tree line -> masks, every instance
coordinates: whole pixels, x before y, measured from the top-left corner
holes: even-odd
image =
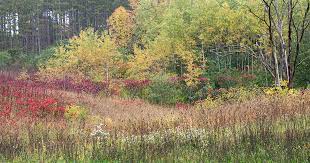
[[[106,20],[114,10],[116,8],[121,5],[124,6],[128,6],[128,2],[125,0],[1,0],[0,5],[0,49],[4,50],[9,49],[17,49],[26,52],[40,53],[44,49],[58,41],[67,39],[78,34],[83,29],[87,27],[92,27],[97,30],[106,28]]]
[[[77,71],[76,67],[82,68],[81,72],[72,74],[82,74],[96,78],[106,76],[112,77],[113,74],[106,75],[114,71],[114,76],[122,78],[142,79],[151,78],[156,74],[174,75],[185,78],[187,85],[197,85],[200,77],[206,77],[215,82],[222,75],[232,83],[238,80],[239,73],[249,73],[257,77],[256,83],[261,84],[263,80],[280,87],[282,82],[287,82],[292,87],[296,81],[299,85],[306,85],[310,82],[309,68],[310,28],[310,0],[304,0],[206,0],[135,0],[123,1],[119,0],[111,1],[94,0],[80,1],[66,1],[52,0],[48,1],[30,0],[20,1],[19,0],[1,2],[1,16],[2,20],[0,45],[2,49],[22,49],[23,51],[39,53],[48,46],[60,40],[64,40],[63,44],[59,45],[53,55],[55,60],[51,62],[51,68],[57,62],[64,63],[63,59],[75,58],[75,60],[65,62],[71,65],[61,67],[60,72],[67,72],[63,69]],[[107,51],[116,55],[118,65],[101,62],[97,64],[101,67],[94,67],[92,58],[96,58],[98,54],[110,58],[110,54],[101,54],[100,51]],[[110,40],[105,50],[100,42],[104,42]],[[82,30],[87,27],[92,27],[92,30]],[[86,65],[81,66],[84,60]]]

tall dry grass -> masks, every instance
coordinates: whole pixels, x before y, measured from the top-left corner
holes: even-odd
[[[49,96],[61,98],[65,103],[79,105],[89,109],[90,114],[84,121],[75,121],[50,117],[41,118],[34,121],[28,118],[21,118],[11,123],[0,123],[0,160],[4,162],[22,162],[26,160],[34,162],[47,162],[72,161],[91,162],[95,161],[102,162],[106,161],[133,162],[148,162],[152,161],[163,162],[187,162],[191,161],[202,162],[262,162],[266,161],[275,162],[309,162],[310,122],[310,90],[305,90],[289,95],[266,95],[262,94],[245,101],[224,104],[216,108],[208,109],[199,109],[192,107],[170,108],[152,105],[140,100],[129,100],[112,97],[108,98],[81,93],[77,93],[51,89],[47,91]],[[12,101],[8,96],[2,99]]]
[[[266,95],[261,95],[251,100],[243,102],[236,102],[232,104],[225,104],[213,109],[197,109],[193,107],[179,108],[170,108],[153,105],[141,100],[128,100],[115,97],[109,98],[94,96],[86,94],[78,94],[70,92],[62,93],[62,95],[66,101],[73,101],[84,105],[90,108],[92,115],[96,115],[111,120],[112,128],[124,127],[128,128],[127,124],[145,122],[146,127],[153,130],[157,130],[156,127],[160,128],[164,126],[155,125],[156,121],[158,123],[164,122],[172,124],[170,128],[180,127],[209,128],[224,127],[232,125],[250,123],[262,120],[267,121],[276,121],[282,119],[288,119],[304,115],[308,115],[310,112],[310,90],[305,90],[293,95],[276,95],[272,96]]]

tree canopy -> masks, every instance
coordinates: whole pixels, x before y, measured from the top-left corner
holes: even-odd
[[[308,40],[310,23],[309,18],[309,0],[220,0],[165,0],[155,1],[151,0],[107,1],[98,0],[76,1],[40,1],[36,0],[20,1],[15,0],[0,2],[1,36],[0,45],[3,50],[12,49],[9,54],[18,54],[19,50],[39,53],[44,49],[58,41],[63,40],[54,57],[69,56],[73,53],[81,59],[77,62],[83,62],[89,65],[84,68],[84,74],[91,69],[102,75],[103,67],[108,61],[101,59],[117,52],[123,60],[120,66],[112,63],[112,67],[123,67],[122,73],[117,77],[132,79],[145,79],[150,78],[157,74],[166,74],[183,78],[188,86],[194,86],[198,84],[200,78],[210,78],[214,80],[222,73],[245,73],[256,76],[270,84],[273,78],[273,84],[280,86],[281,81],[287,81],[292,88],[295,79],[302,79],[304,84],[309,82],[306,66],[309,61]],[[86,59],[93,55],[98,57],[96,63]],[[97,32],[105,32],[103,41]],[[96,51],[105,46],[106,51]],[[67,69],[68,64],[58,65]],[[93,30],[84,30],[91,26]],[[69,39],[69,44],[64,43]],[[78,43],[74,43],[78,40],[82,41]],[[111,43],[105,45],[106,41]]]

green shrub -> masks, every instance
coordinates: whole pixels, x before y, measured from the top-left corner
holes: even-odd
[[[249,88],[244,87],[241,87],[237,88],[233,88],[226,90],[225,90],[220,93],[219,97],[222,101],[230,103],[238,102],[242,102],[255,98],[260,95],[262,95],[262,90],[259,88],[255,87]]]
[[[255,87],[250,88],[244,87],[232,88],[226,89],[222,88],[217,90],[216,93],[212,94],[205,98],[196,102],[195,104],[195,108],[202,109],[213,109],[221,105],[230,103],[230,104],[234,103],[243,102],[256,98],[257,98],[262,95],[263,95],[263,89],[253,86]]]
[[[5,52],[0,52],[0,68],[6,67],[7,66],[11,64],[12,62],[12,58],[10,54],[8,52],[4,51]]]
[[[142,98],[147,100],[152,103],[158,104],[162,104],[173,105],[179,102],[184,102],[186,99],[186,95],[182,89],[180,85],[170,82],[168,77],[164,75],[163,77],[159,75],[153,78],[151,83],[143,92],[143,96]]]
[[[6,52],[11,56],[13,63],[16,63],[21,60],[21,56],[23,53],[21,49],[11,49]]]
[[[73,122],[76,121],[83,121],[87,118],[88,114],[88,109],[85,108],[81,106],[75,105],[71,105],[66,108],[65,117],[66,119]]]
[[[136,98],[142,98],[143,96],[143,92],[145,89],[145,88],[149,86],[151,82],[150,80],[125,80],[123,83],[123,88],[121,92],[123,93],[121,93],[123,97]]]
[[[55,52],[55,48],[52,47],[44,50],[39,54],[21,54],[20,57],[20,64],[23,68],[28,69],[35,69],[37,70],[40,65],[44,65],[47,61]]]
[[[54,54],[55,50],[53,47],[52,47],[42,51],[40,54],[30,53],[24,53],[20,50],[16,49],[12,49],[7,51],[0,52],[0,68],[9,68],[13,66],[16,68],[26,69],[27,70],[32,69],[36,70],[41,65],[45,64],[46,61]]]

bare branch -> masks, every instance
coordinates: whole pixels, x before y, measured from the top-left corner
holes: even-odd
[[[307,18],[310,10],[310,1],[308,0],[307,7],[303,18],[301,30],[303,30],[301,32],[301,36],[299,40],[299,42],[301,42],[303,38],[304,34],[310,23],[307,24],[306,20],[307,22]]]
[[[260,50],[259,54],[261,55],[259,56],[257,56],[257,54],[251,47],[244,45],[244,47],[251,51],[250,55],[259,60],[260,60],[260,61],[264,66],[270,73],[274,78],[275,76],[273,72],[272,67],[272,66],[268,64],[267,60],[265,58],[261,49]]]
[[[301,64],[310,59],[310,55],[300,61],[296,66],[296,68],[300,66]],[[310,52],[309,50],[308,52]]]
[[[247,6],[249,10],[250,13],[261,21],[264,22],[268,27],[269,25],[267,22],[264,15],[264,18],[262,18],[252,11],[252,9],[248,6]]]

